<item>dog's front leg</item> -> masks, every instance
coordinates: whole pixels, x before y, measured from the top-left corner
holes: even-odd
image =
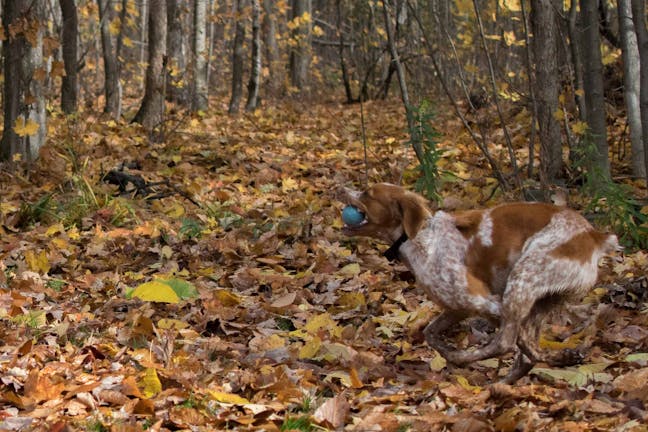
[[[442,338],[442,333],[449,329],[449,328],[465,319],[465,314],[454,311],[445,310],[430,323],[425,327],[424,333],[427,344],[434,349],[446,359],[454,350],[445,343]]]

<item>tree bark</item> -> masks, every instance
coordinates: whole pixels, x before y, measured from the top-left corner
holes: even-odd
[[[619,31],[624,67],[624,95],[630,132],[631,150],[632,150],[631,159],[633,174],[639,178],[646,178],[645,151],[642,136],[642,127],[640,103],[640,64],[637,37],[634,26],[630,0],[618,0],[617,4],[618,8]]]
[[[586,118],[589,129],[589,137],[594,145],[595,153],[592,158],[592,166],[589,167],[590,173],[600,175],[600,180],[610,179],[610,171],[606,127],[606,118],[603,79],[603,68],[601,54],[601,44],[598,19],[598,0],[580,0],[583,62],[583,89],[585,94]]]
[[[77,74],[78,63],[77,50],[78,28],[78,20],[75,0],[59,0],[62,17],[62,35],[61,40],[62,50],[62,54],[65,70],[65,75],[62,79],[61,98],[61,109],[66,114],[71,114],[77,110],[78,91]]]
[[[648,177],[648,29],[646,28],[645,15],[646,7],[645,0],[632,0],[632,10],[634,25],[637,37],[640,60],[640,101],[642,128],[642,138],[644,150],[645,164],[645,168]]]
[[[117,119],[121,116],[121,95],[122,91],[120,82],[119,71],[119,66],[117,56],[113,46],[112,36],[110,32],[110,24],[113,18],[114,11],[109,0],[97,0],[99,9],[101,38],[103,51],[104,69],[104,87],[105,101],[104,112],[110,114]]]
[[[277,91],[279,87],[279,83],[282,81],[278,74],[279,56],[279,51],[276,34],[277,30],[275,4],[275,0],[263,0],[263,17],[262,24],[266,63],[268,64],[269,78],[266,83],[272,91]]]
[[[235,33],[232,62],[232,87],[228,113],[235,114],[239,112],[239,107],[242,95],[243,77],[243,73],[244,49],[243,45],[245,37],[245,26],[243,12],[245,8],[246,0],[237,0],[236,5],[237,5]]]
[[[187,28],[188,3],[187,0],[167,0],[168,27],[167,32],[168,65],[167,80],[167,99],[181,105],[186,105],[188,101],[188,89],[186,84],[187,78],[186,74],[187,66],[187,38],[185,29]]]
[[[291,19],[296,25],[292,35],[294,41],[294,45],[290,52],[289,66],[291,83],[293,87],[300,91],[304,89],[308,84],[308,76],[311,59],[311,49],[312,9],[311,0],[292,0]]]
[[[563,166],[560,126],[554,115],[558,108],[559,84],[559,74],[557,62],[557,32],[554,11],[550,0],[531,0],[531,20],[533,35],[533,47],[535,59],[535,89],[534,93],[536,97],[539,130],[541,182],[543,186],[554,182],[560,177]]]
[[[38,24],[44,17],[44,4],[35,5],[26,0],[4,0],[3,5],[2,22],[7,39],[3,42],[4,72],[4,95],[3,99],[4,127],[0,149],[0,160],[21,160],[31,162],[37,158],[40,148],[44,145],[46,137],[46,122],[45,99],[43,93],[43,83],[36,72],[44,67],[42,54],[43,40],[42,28]],[[21,133],[16,132],[16,128],[36,123],[37,129],[32,133],[25,131]],[[26,37],[26,31],[30,32],[30,43]]]
[[[194,76],[192,94],[192,111],[205,111],[208,106],[208,92],[207,73],[208,69],[207,54],[207,8],[208,0],[194,0],[194,29],[193,42]]]
[[[132,121],[142,124],[149,132],[163,123],[165,107],[165,72],[167,15],[166,0],[151,0],[150,5],[148,25],[149,30],[148,37],[148,63],[146,71],[145,92],[140,108]]]
[[[250,76],[248,84],[248,97],[246,105],[246,111],[252,111],[257,108],[258,104],[261,69],[261,43],[260,20],[260,5],[259,0],[252,0],[252,38],[251,61]]]
[[[26,87],[25,79],[21,65],[22,60],[27,54],[27,42],[23,33],[17,33],[12,37],[8,37],[3,43],[4,73],[4,91],[3,100],[4,126],[1,149],[0,160],[11,160],[14,155],[24,153],[24,140],[14,130],[17,118],[22,114]],[[27,7],[27,0],[3,0],[2,22],[5,35],[10,35],[9,27],[17,22],[23,15]]]

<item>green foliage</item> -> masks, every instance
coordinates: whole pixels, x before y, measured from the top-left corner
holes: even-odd
[[[25,228],[33,224],[47,219],[53,215],[54,205],[52,198],[52,194],[48,193],[41,197],[35,203],[23,203],[19,211],[16,226],[21,228]]]
[[[201,223],[197,220],[192,218],[182,218],[182,224],[179,231],[182,237],[189,239],[195,239],[200,237],[202,233],[203,227]]]
[[[205,206],[205,209],[208,216],[216,220],[221,227],[226,231],[240,226],[243,224],[243,218],[239,215],[233,212],[229,209],[227,207],[229,203],[228,202],[224,203],[217,203]]]
[[[612,228],[619,238],[621,244],[626,247],[644,249],[648,247],[648,215],[641,212],[641,205],[632,195],[631,189],[626,185],[615,183],[600,169],[593,162],[598,151],[592,141],[585,137],[578,152],[579,160],[578,166],[583,170],[583,190],[591,198],[585,211],[594,213],[598,223]],[[583,167],[591,167],[587,171]]]
[[[425,195],[429,200],[439,201],[440,197],[441,177],[443,173],[439,170],[438,163],[443,155],[444,151],[438,148],[440,134],[432,125],[435,115],[431,103],[424,99],[418,106],[408,107],[408,114],[411,118],[414,131],[410,130],[410,143],[417,151],[417,156],[419,159],[419,170],[421,175],[418,179],[415,185],[416,190]]]
[[[314,430],[313,426],[308,416],[302,416],[297,418],[291,417],[287,417],[284,421],[280,428],[281,431],[291,431],[295,430],[299,431],[308,432]]]

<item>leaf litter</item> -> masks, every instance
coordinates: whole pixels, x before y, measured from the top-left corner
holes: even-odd
[[[494,384],[510,364],[511,358],[483,361],[470,368],[454,368],[424,343],[421,331],[439,309],[416,288],[404,267],[388,263],[380,254],[385,247],[365,239],[348,239],[341,234],[340,207],[332,192],[340,185],[365,181],[397,181],[403,170],[406,183],[415,180],[414,156],[407,146],[397,104],[367,104],[369,165],[365,167],[358,106],[326,105],[303,109],[288,105],[232,119],[220,111],[209,117],[192,119],[160,145],[147,144],[145,134],[135,126],[92,118],[72,130],[60,117],[51,144],[29,176],[2,171],[0,209],[0,430],[77,430],[355,430],[359,431],[472,430],[644,430],[648,415],[648,314],[645,273],[648,268],[645,251],[629,254],[623,262],[604,266],[601,281],[576,312],[553,321],[542,336],[544,349],[559,349],[577,344],[589,347],[583,365],[557,370],[541,364],[514,386]],[[439,119],[449,125],[443,169],[463,174],[443,186],[446,202],[475,207],[490,196],[484,163],[451,119]],[[486,336],[478,324],[457,329],[456,343],[473,344]],[[118,170],[145,183],[113,184],[104,180],[106,170]],[[597,317],[590,329],[573,335],[569,330],[588,316]]]

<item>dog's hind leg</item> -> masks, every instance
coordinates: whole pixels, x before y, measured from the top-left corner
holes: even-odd
[[[584,357],[580,351],[573,349],[566,349],[552,352],[544,350],[540,347],[539,342],[541,326],[549,312],[563,303],[563,296],[555,294],[544,297],[536,302],[528,318],[523,324],[521,328],[518,340],[518,345],[528,358],[532,359],[535,362],[543,362],[547,363],[551,366],[566,366],[580,363]]]

